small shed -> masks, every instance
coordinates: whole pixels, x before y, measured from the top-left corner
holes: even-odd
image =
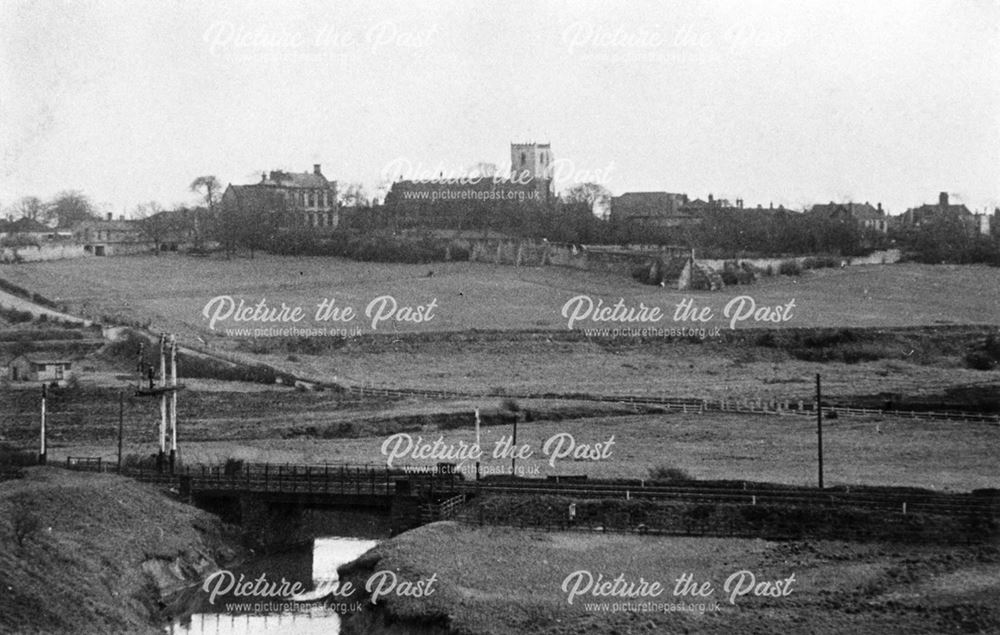
[[[61,382],[69,379],[72,373],[72,363],[71,359],[41,354],[26,353],[13,358],[7,365],[7,377],[12,381],[45,382]]]

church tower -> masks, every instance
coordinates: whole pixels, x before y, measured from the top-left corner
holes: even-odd
[[[520,179],[526,175],[534,179],[552,179],[554,171],[552,166],[553,162],[551,147],[549,143],[542,144],[541,143],[511,143],[511,174],[516,179]]]

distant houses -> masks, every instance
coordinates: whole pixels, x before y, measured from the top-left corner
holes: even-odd
[[[259,183],[246,185],[228,185],[221,200],[222,214],[245,218],[268,218],[279,230],[306,229],[322,233],[334,231],[340,223],[340,217],[336,181],[330,181],[323,175],[320,164],[315,164],[312,172],[294,173],[275,171],[263,174]]]
[[[883,210],[880,202],[875,208],[869,202],[861,203],[848,202],[844,203],[831,202],[827,204],[820,204],[812,206],[808,213],[832,220],[839,221],[849,221],[854,222],[860,227],[884,234],[888,233],[889,227],[889,218]]]
[[[926,204],[909,209],[900,216],[900,223],[904,226],[916,227],[945,220],[956,220],[968,228],[970,232],[985,235],[990,235],[990,216],[986,214],[974,214],[963,204],[952,204],[949,200],[949,194],[945,192],[940,192],[937,204]]]

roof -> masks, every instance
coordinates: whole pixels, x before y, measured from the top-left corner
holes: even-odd
[[[942,206],[938,204],[925,204],[918,207],[907,210],[907,213],[914,213],[922,216],[940,214],[945,213],[966,216],[972,215],[972,212],[963,204]]]
[[[273,186],[261,184],[251,185],[234,185],[230,184],[227,188],[224,194],[224,198],[231,192],[235,199],[241,206],[250,205],[262,205],[266,207],[272,207],[278,203],[279,194]]]
[[[44,365],[59,364],[71,364],[72,360],[68,358],[63,358],[52,356],[47,356],[43,353],[25,353],[12,358],[8,364],[19,359],[24,359],[34,364]]]
[[[327,188],[331,187],[331,183],[320,173],[318,174],[314,172],[292,173],[281,171],[272,171],[264,177],[258,185],[277,187],[294,188]]]
[[[81,221],[73,226],[73,230],[76,231],[83,229],[116,230],[121,231],[139,231],[137,221],[131,220],[99,220],[93,220]]]
[[[821,215],[828,217],[835,217],[839,215],[846,215],[856,220],[873,220],[885,218],[885,213],[867,203],[855,203],[851,202],[843,203],[830,203],[826,204],[818,204],[809,209],[810,213]]]
[[[9,224],[7,231],[19,233],[51,233],[52,229],[33,219],[23,217]]]
[[[631,204],[657,205],[661,204],[670,205],[677,201],[682,201],[686,200],[686,194],[672,193],[662,191],[656,192],[627,192],[617,197],[613,197],[613,201]]]

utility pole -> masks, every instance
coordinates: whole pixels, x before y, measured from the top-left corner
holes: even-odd
[[[170,414],[171,440],[169,458],[170,473],[173,474],[175,469],[177,450],[177,423],[176,418],[177,396],[177,378],[176,355],[176,336],[172,334],[169,339],[170,363],[170,385],[171,389],[170,393],[171,403],[169,408]]]
[[[40,441],[39,464],[45,465],[47,461],[46,427],[46,411],[47,385],[43,383],[42,388],[40,431]]]
[[[119,390],[119,408],[118,435],[117,458],[117,471],[120,476],[122,469],[123,432],[123,422],[124,400],[124,391]]]
[[[822,425],[822,412],[821,389],[820,374],[816,374],[816,401],[817,423],[818,457],[818,485],[821,490],[824,486],[823,475],[823,448]]]

